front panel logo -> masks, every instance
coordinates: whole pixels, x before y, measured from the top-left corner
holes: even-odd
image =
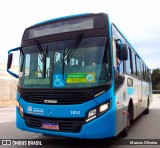
[[[57,100],[44,100],[44,103],[52,104],[50,103],[56,104],[57,102]]]
[[[31,112],[32,112],[32,107],[30,106],[28,106],[28,111]]]

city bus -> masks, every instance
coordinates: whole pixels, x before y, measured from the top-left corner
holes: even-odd
[[[90,13],[88,14],[75,15],[53,19],[39,23],[25,29],[22,39],[21,46],[8,51],[8,57],[7,70],[10,74],[18,79],[16,101],[17,101],[16,112],[16,124],[18,128],[24,131],[34,132],[46,135],[52,135],[77,138],[90,139],[100,139],[104,138],[115,137],[120,134],[127,136],[131,123],[142,113],[149,114],[149,106],[152,101],[152,87],[150,70],[128,40],[116,26],[115,24],[111,23],[108,14],[102,13]],[[11,69],[13,53],[19,51],[19,71],[16,75]]]

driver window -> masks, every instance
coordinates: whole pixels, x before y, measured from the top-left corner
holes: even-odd
[[[115,38],[114,39],[113,44],[113,48],[116,48],[114,49],[115,53],[115,57],[114,55],[115,61],[115,65],[114,63],[115,68],[115,72],[118,74],[123,74],[123,66],[124,68],[123,64],[124,66],[123,62],[124,61],[122,61],[118,58],[119,56],[119,45]]]

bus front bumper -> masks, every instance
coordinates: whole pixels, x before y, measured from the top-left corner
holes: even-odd
[[[40,133],[48,135],[53,135],[67,137],[79,138],[92,139],[100,139],[104,138],[113,137],[115,136],[115,115],[114,111],[110,110],[107,111],[107,112],[93,120],[87,123],[84,123],[82,126],[80,131],[78,132],[64,132],[53,130],[48,130],[40,128],[34,128],[28,127],[25,121],[21,115],[19,113],[18,109],[16,109],[16,122],[17,128],[21,129],[22,130],[31,132]]]

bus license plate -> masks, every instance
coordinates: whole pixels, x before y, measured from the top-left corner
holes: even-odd
[[[59,130],[59,125],[54,123],[42,123],[42,127],[41,128],[53,130]]]

